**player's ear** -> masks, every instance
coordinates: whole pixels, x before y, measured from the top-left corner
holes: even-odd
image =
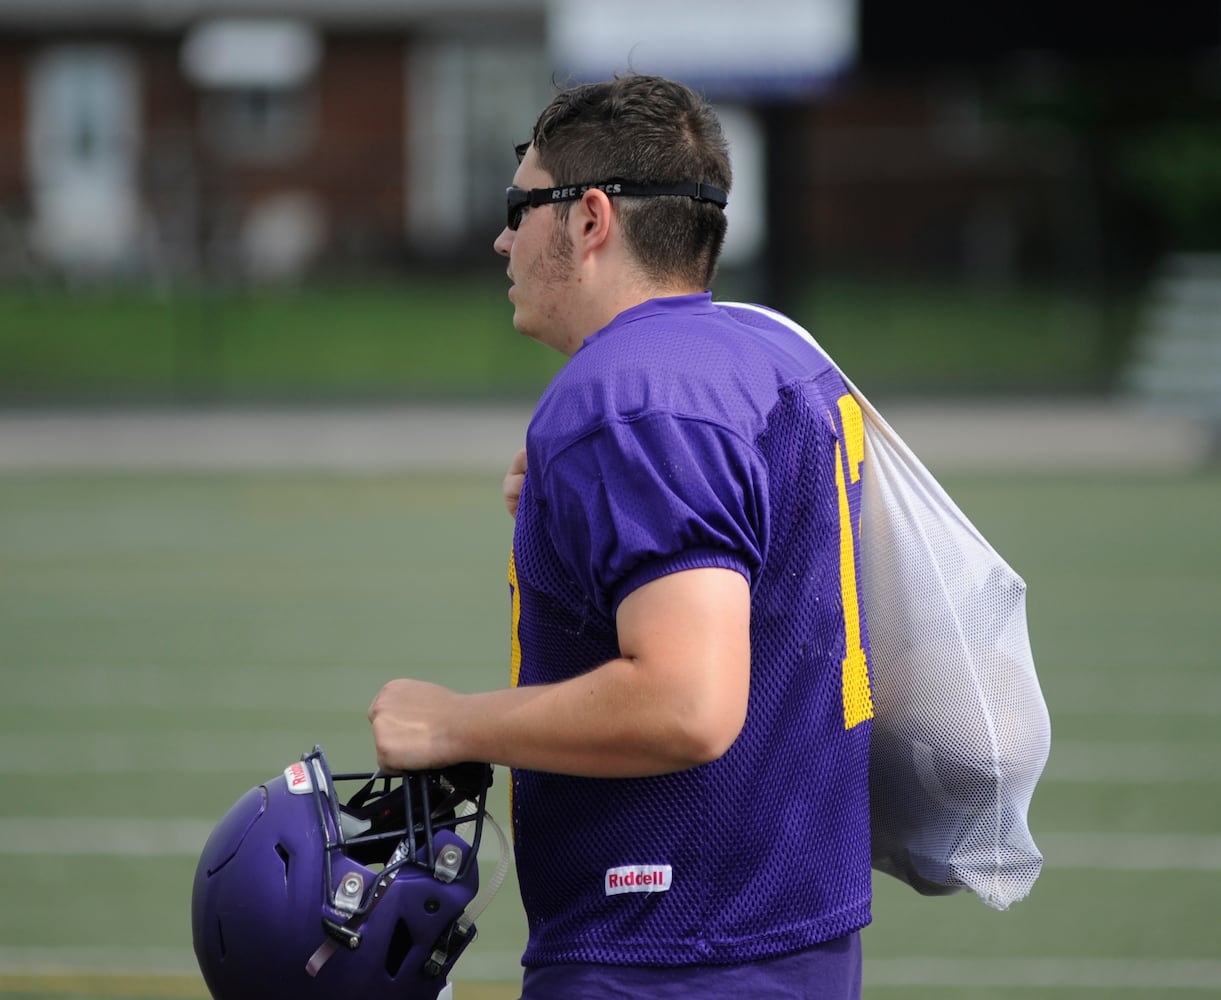
[[[579,228],[580,238],[586,249],[592,249],[606,242],[610,234],[614,216],[614,210],[610,199],[603,190],[591,187],[582,197],[578,204]]]

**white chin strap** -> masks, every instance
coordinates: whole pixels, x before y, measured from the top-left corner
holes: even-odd
[[[502,886],[506,878],[510,860],[510,849],[504,832],[491,814],[485,811],[484,818],[491,826],[497,837],[499,849],[499,856],[496,868],[489,880],[481,885],[480,890],[467,906],[459,920],[459,930],[466,931],[480,917]]]

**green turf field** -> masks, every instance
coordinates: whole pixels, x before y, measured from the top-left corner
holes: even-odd
[[[383,679],[405,672],[469,689],[506,681],[508,622],[505,571],[512,525],[500,506],[499,476],[437,479],[425,476],[0,475],[0,772],[0,997],[204,997],[190,950],[188,899],[196,854],[207,832],[236,796],[320,741],[341,770],[371,765],[364,711]],[[1032,897],[999,914],[971,898],[925,899],[883,877],[876,882],[875,922],[865,934],[867,997],[888,1000],[1221,996],[1217,906],[1221,899],[1221,543],[1221,477],[1027,476],[947,479],[960,504],[1028,580],[1032,641],[1053,720],[1053,756],[1033,806],[1030,824],[1048,859]],[[458,966],[458,1000],[511,999],[524,923],[511,881],[480,924],[481,937]],[[502,780],[493,812],[504,814]]]

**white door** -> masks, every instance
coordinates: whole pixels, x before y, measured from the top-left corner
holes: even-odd
[[[113,272],[130,266],[136,261],[140,231],[138,180],[140,133],[139,81],[133,57],[120,47],[105,45],[59,45],[44,50],[30,65],[27,90],[27,167],[33,205],[31,243],[47,260],[76,272]]]

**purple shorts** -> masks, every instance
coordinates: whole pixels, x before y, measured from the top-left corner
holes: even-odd
[[[858,931],[805,950],[769,960],[740,965],[660,967],[571,964],[526,969],[521,1000],[639,1000],[642,996],[655,1000],[745,1000],[859,1000],[861,993],[861,949]]]

